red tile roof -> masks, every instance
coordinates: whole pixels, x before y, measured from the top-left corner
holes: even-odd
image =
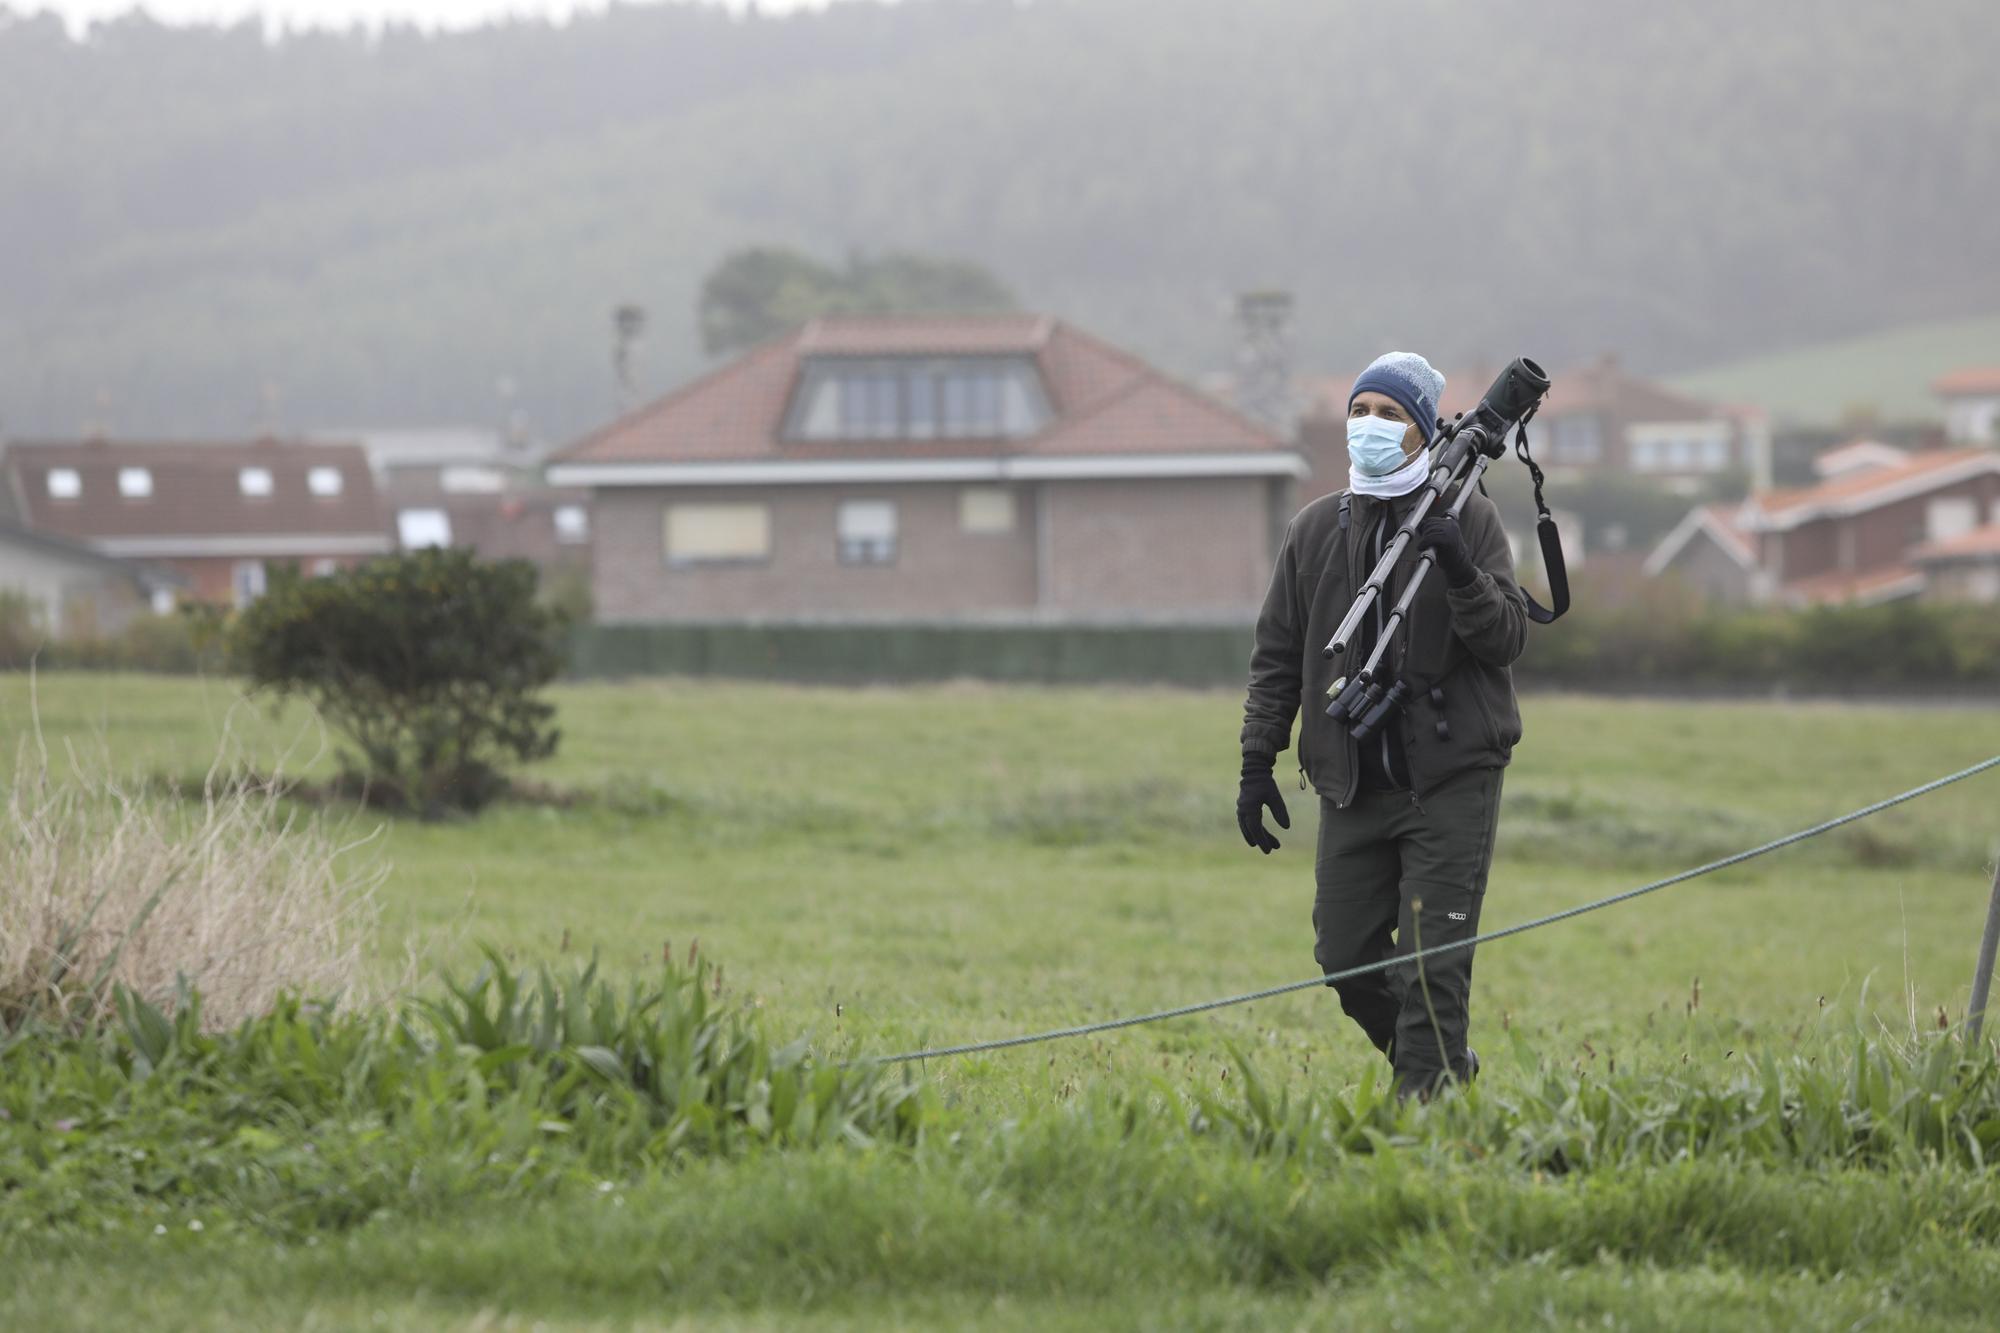
[[[1551,386],[1541,411],[1545,417],[1588,412],[1612,412],[1634,421],[1676,421],[1709,420],[1729,415],[1725,409],[1624,371],[1616,358],[1607,356],[1588,364],[1550,374]]]
[[[822,318],[752,349],[724,365],[560,450],[552,461],[563,463],[675,463],[837,459],[860,460],[1184,452],[1282,452],[1288,445],[1267,429],[1135,357],[1059,320],[1037,315],[989,316],[847,316]],[[785,412],[803,360],[811,356],[1008,355],[1032,356],[1050,398],[1054,418],[1040,434],[1018,439],[795,441],[781,438]]]
[[[160,537],[208,537],[282,534],[292,538],[321,535],[378,536],[386,532],[367,458],[358,445],[289,443],[154,443],[87,441],[9,443],[4,456],[5,471],[22,507],[20,518],[32,529],[84,541]],[[143,467],[151,473],[152,493],[146,498],[124,498],[117,489],[120,469]],[[239,489],[239,470],[250,466],[269,470],[273,484],[270,497],[245,497]],[[74,499],[56,499],[49,494],[48,473],[61,468],[77,472],[82,492]],[[341,474],[339,495],[319,497],[308,493],[308,471],[329,466]]]
[[[810,321],[796,334],[795,349],[799,356],[995,355],[1036,353],[1047,344],[1056,324],[1049,316],[1031,314],[1010,314],[978,317],[897,315],[881,316],[827,316]]]
[[[1948,484],[1989,469],[2000,472],[2000,452],[1984,449],[1926,451],[1912,456],[1907,464],[1836,476],[1810,488],[1774,491],[1752,496],[1746,507],[1751,530],[1817,516],[1860,512],[1880,503]]]
[[[2000,394],[2000,366],[1962,368],[1942,376],[1932,382],[1932,392],[1944,397]]]

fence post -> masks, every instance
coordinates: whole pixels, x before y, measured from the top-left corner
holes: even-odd
[[[1967,1033],[1969,1044],[1975,1045],[1980,1041],[1983,1018],[1996,959],[1996,949],[2000,947],[2000,864],[1996,864],[1995,878],[1976,966],[1969,1006]]]

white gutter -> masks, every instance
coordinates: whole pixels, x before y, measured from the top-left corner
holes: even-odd
[[[1275,450],[1264,453],[1157,454],[1047,457],[1018,456],[952,459],[826,460],[729,463],[573,463],[552,465],[545,471],[548,484],[559,487],[634,487],[916,482],[987,482],[1041,480],[1307,475],[1305,460],[1296,452]]]
[[[134,558],[356,555],[381,554],[394,550],[393,540],[386,534],[333,534],[318,536],[287,533],[210,536],[123,537],[91,540],[89,544],[107,555]]]

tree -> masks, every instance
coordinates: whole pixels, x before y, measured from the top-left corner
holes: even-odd
[[[748,347],[818,315],[840,313],[987,313],[1017,308],[1011,292],[996,276],[972,262],[896,252],[873,259],[851,254],[844,269],[835,269],[794,251],[773,247],[753,247],[730,254],[704,279],[698,303],[698,322],[704,350],[715,356]]]
[[[434,549],[389,557],[325,577],[305,579],[295,568],[274,571],[268,592],[241,613],[232,632],[232,657],[256,687],[308,700],[359,752],[343,756],[345,778],[374,802],[435,818],[451,810],[476,811],[504,790],[503,763],[552,755],[561,734],[551,724],[554,706],[536,696],[560,671],[564,616],[536,601],[536,570],[525,561],[480,562],[467,550]]]

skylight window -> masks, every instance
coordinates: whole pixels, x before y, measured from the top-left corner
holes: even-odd
[[[54,468],[47,475],[47,488],[50,499],[71,500],[79,498],[81,493],[80,475],[77,470],[70,468]]]
[[[270,497],[273,492],[273,479],[270,470],[264,467],[244,467],[239,470],[238,480],[240,494],[245,497],[257,498]]]
[[[309,469],[307,476],[308,491],[315,497],[326,498],[338,497],[342,494],[344,485],[343,477],[339,469],[331,466],[319,466]]]
[[[117,484],[120,496],[129,499],[141,499],[150,497],[153,492],[153,479],[150,470],[144,467],[127,467],[118,469]]]

